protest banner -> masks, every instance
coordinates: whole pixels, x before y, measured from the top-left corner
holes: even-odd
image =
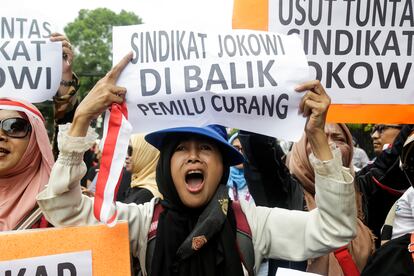
[[[114,63],[132,50],[134,58],[121,75],[117,84],[127,88],[128,119],[131,123],[134,132],[147,132],[165,128],[191,125],[198,126],[209,124],[219,124],[265,134],[290,140],[297,140],[302,133],[305,121],[303,117],[297,115],[299,103],[302,94],[293,91],[296,85],[308,80],[308,67],[298,36],[286,36],[275,33],[251,31],[233,31],[218,33],[166,28],[153,28],[143,25],[137,26],[115,27],[113,31],[113,47]]]
[[[414,73],[413,60],[414,13],[412,0],[392,1],[348,0],[304,0],[234,0],[233,28],[276,31],[286,34],[298,34],[303,42],[303,47],[309,61],[311,78],[319,78],[333,100],[327,120],[338,122],[395,123],[414,123]]]
[[[117,85],[127,88],[126,101],[127,106],[112,105],[111,110],[106,113],[101,165],[97,180],[94,207],[94,215],[100,221],[109,225],[114,225],[117,212],[115,197],[126,152],[130,132],[140,133],[181,126],[199,126],[215,124],[256,132],[290,140],[299,140],[306,120],[298,114],[299,103],[302,95],[294,91],[296,85],[308,80],[308,66],[298,37],[281,35],[274,33],[251,31],[232,31],[219,33],[168,28],[154,28],[143,25],[131,26],[113,27],[113,60],[115,64],[128,52],[134,52],[133,58],[119,77]]]
[[[62,228],[52,228],[4,232],[0,233],[0,275],[13,276],[23,276],[30,275],[43,276],[48,275],[69,276],[80,275],[84,276],[93,275],[108,275],[121,276],[130,275],[130,259],[129,250],[128,227],[127,222],[121,222],[112,228],[102,225]]]
[[[40,102],[51,99],[56,93],[59,87],[62,74],[62,46],[60,42],[50,42],[49,38],[52,32],[52,26],[50,22],[29,16],[18,16],[4,12],[0,17],[0,97],[9,97],[17,99],[22,99],[31,102]]]

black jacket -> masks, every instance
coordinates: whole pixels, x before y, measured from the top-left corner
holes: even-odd
[[[284,154],[277,142],[275,138],[244,131],[240,131],[239,137],[243,150],[246,159],[244,165],[244,175],[250,192],[257,206],[276,207],[295,210],[303,210],[304,206],[304,198],[303,189],[299,182],[291,175],[283,160]],[[269,260],[269,268],[268,275],[275,275],[276,271],[278,267],[285,267],[305,271],[307,262],[294,262],[279,260]]]
[[[396,138],[391,148],[383,151],[372,164],[366,166],[356,174],[356,182],[363,196],[363,207],[365,218],[365,222],[377,237],[380,237],[381,228],[390,209],[394,203],[410,185],[399,166],[400,160],[399,158],[405,141],[413,129],[413,125],[405,125]],[[376,244],[379,247],[379,238]],[[401,193],[394,192],[399,190]]]
[[[284,154],[277,142],[275,138],[248,132],[244,131],[240,131],[239,137],[246,160],[244,164],[244,170],[245,178],[250,192],[257,206],[276,207],[299,210],[303,210],[303,191],[302,187],[296,179],[290,174],[288,169],[285,165],[283,160]]]

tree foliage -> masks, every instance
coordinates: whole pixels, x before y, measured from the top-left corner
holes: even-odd
[[[64,30],[71,43],[74,48],[75,56],[73,67],[73,71],[81,78],[81,85],[80,92],[82,97],[90,90],[97,81],[109,71],[112,66],[112,26],[123,26],[128,25],[141,24],[142,20],[132,12],[128,12],[123,10],[118,14],[106,8],[99,8],[93,10],[81,9],[76,19],[65,27]]]

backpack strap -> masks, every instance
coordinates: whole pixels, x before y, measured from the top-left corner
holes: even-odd
[[[157,233],[158,222],[160,214],[164,209],[162,205],[159,203],[157,203],[154,207],[153,215],[149,231],[148,236],[148,241],[149,241],[155,238]]]
[[[236,221],[237,232],[236,233],[236,242],[238,250],[239,255],[244,267],[247,271],[250,276],[254,276],[254,266],[255,264],[254,249],[252,241],[252,233],[246,217],[241,208],[240,201],[232,201],[232,206],[234,213]]]
[[[361,274],[360,273],[346,245],[334,251],[334,254],[341,268],[344,275],[345,276],[358,276]]]
[[[38,206],[36,205],[34,209],[12,230],[19,230],[35,228],[46,228],[47,226],[47,222],[46,220],[43,216],[42,212]],[[46,222],[46,226],[45,224],[44,220]]]
[[[232,201],[232,206],[234,213],[236,219],[237,231],[242,233],[252,239],[252,235],[251,230],[246,217],[241,208],[240,202],[238,201]]]
[[[151,268],[152,260],[155,249],[157,230],[158,225],[159,217],[161,213],[164,209],[162,205],[158,202],[154,207],[153,215],[148,235],[147,247],[146,254],[146,261],[145,266],[146,264],[147,275],[151,275]]]
[[[405,191],[406,190],[397,190],[387,186],[383,184],[373,176],[372,175],[372,179],[375,184],[380,188],[385,191],[394,196],[398,196],[399,197],[403,195]]]
[[[399,200],[395,201],[393,205],[388,212],[388,213],[383,226],[381,230],[381,246],[383,245],[392,239],[393,225],[394,219],[395,221],[395,216],[397,207],[397,203],[398,201]]]

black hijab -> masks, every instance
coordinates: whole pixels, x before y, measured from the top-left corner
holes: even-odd
[[[236,237],[236,223],[234,214],[229,200],[226,186],[229,168],[223,156],[223,175],[217,190],[210,201],[206,206],[196,209],[186,207],[180,199],[173,183],[171,174],[170,161],[176,147],[187,136],[174,134],[174,136],[165,138],[165,142],[161,150],[156,172],[156,179],[159,190],[165,198],[161,203],[165,209],[159,216],[156,241],[151,267],[150,276],[165,276],[176,275],[190,276],[244,275],[239,254],[237,250]]]

